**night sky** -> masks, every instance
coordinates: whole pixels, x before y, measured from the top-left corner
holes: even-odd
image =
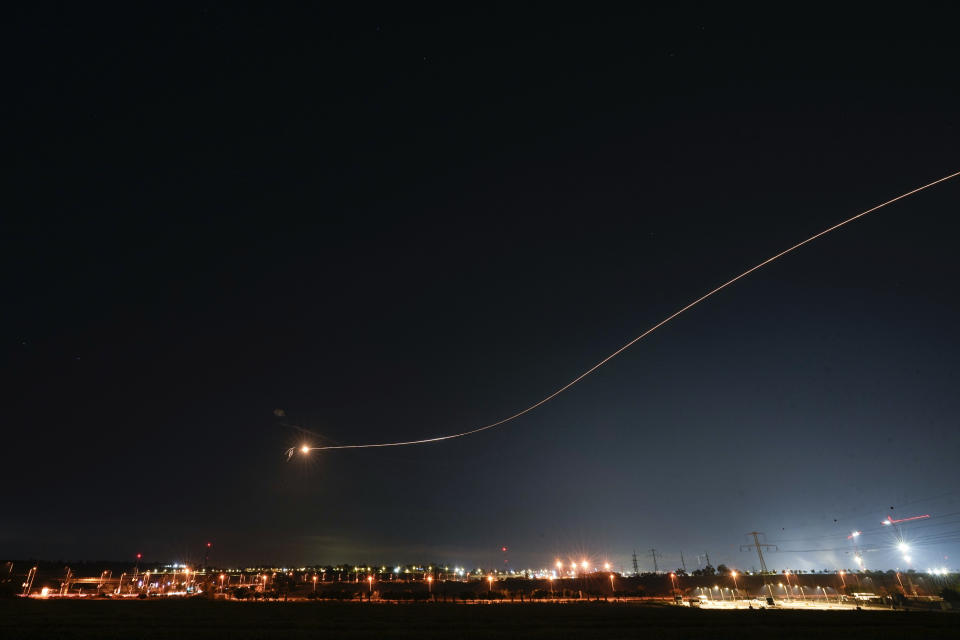
[[[584,556],[628,569],[632,550],[662,552],[661,567],[697,566],[696,554],[749,570],[757,558],[738,549],[756,529],[782,550],[767,557],[774,568],[852,567],[848,532],[862,528],[868,568],[905,566],[880,519],[928,513],[936,517],[905,529],[916,567],[957,566],[960,556],[959,179],[877,212],[751,276],[641,342],[569,392],[518,421],[472,437],[419,447],[320,453],[286,463],[283,452],[313,430],[312,445],[407,440],[463,431],[505,417],[540,399],[684,304],[774,253],[861,210],[960,169],[960,48],[947,12],[908,16],[818,15],[737,15],[698,6],[629,15],[335,13],[205,6],[102,9],[44,5],[9,15],[7,73],[9,188],[3,221],[3,473],[0,554],[12,558],[198,560],[210,539],[215,563],[433,562],[502,567],[504,544],[511,567],[549,566],[555,559]]]

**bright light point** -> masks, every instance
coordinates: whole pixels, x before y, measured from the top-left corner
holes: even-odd
[[[860,536],[862,532],[858,531],[854,531],[851,533],[851,537],[855,538]]]
[[[904,542],[900,542],[899,544],[898,542],[898,547],[899,551],[905,553],[909,550],[909,546]]]
[[[605,570],[610,570],[610,563],[605,563],[604,566]]]
[[[731,576],[735,578],[737,576],[737,572],[735,571],[731,571]]]
[[[905,555],[903,559],[905,559],[903,560],[909,564],[910,562],[911,564],[911,557],[907,555]]]
[[[300,449],[301,453],[303,454],[307,454],[309,453],[310,449],[307,445],[302,445]]]
[[[581,562],[581,565],[583,569],[587,569],[588,565],[587,560],[586,562],[585,560]]]

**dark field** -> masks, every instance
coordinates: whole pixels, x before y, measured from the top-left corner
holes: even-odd
[[[501,604],[487,605],[320,603],[262,603],[193,601],[13,601],[0,602],[0,638],[161,638],[177,640],[214,637],[234,640],[257,638],[497,638],[591,639],[600,638],[722,638],[780,640],[784,638],[897,638],[960,638],[960,614],[940,612],[841,611],[837,612],[759,611],[711,611],[642,604]]]

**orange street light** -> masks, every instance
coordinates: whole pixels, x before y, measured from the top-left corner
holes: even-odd
[[[370,593],[372,593],[372,588],[373,576],[369,575],[367,578],[369,590]]]
[[[490,591],[492,592],[492,587],[493,581],[494,579],[492,575],[489,575],[487,578],[489,586]]]

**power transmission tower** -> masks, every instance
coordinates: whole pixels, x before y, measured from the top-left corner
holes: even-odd
[[[684,558],[682,550],[680,553],[681,561],[682,568],[685,574],[687,572]]]
[[[764,585],[768,588],[769,597],[768,602],[773,603],[773,593],[772,588],[767,581],[768,570],[762,552],[763,548],[778,550],[776,545],[767,544],[759,542],[759,535],[766,535],[758,531],[753,531],[746,535],[753,536],[754,544],[741,545],[741,551],[752,549],[757,551],[764,579]]]
[[[662,556],[662,554],[658,554],[654,548],[649,549],[653,561],[654,569],[654,574],[659,573],[658,568],[657,558]]]
[[[764,574],[768,573],[768,569],[765,563],[762,551],[763,548],[778,550],[776,545],[761,543],[760,544],[758,536],[766,534],[760,532],[754,531],[747,534],[753,536],[754,544],[741,545],[741,551],[755,549],[759,558],[761,569]]]
[[[639,575],[638,561],[637,558],[636,550],[634,550],[632,556],[632,562],[634,571],[634,575]]]

